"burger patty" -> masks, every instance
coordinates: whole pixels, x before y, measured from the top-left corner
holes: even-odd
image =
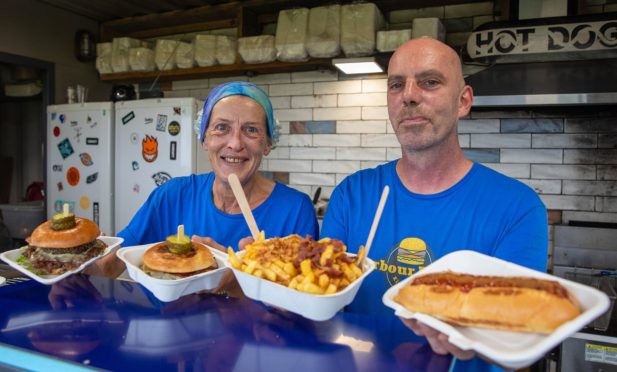
[[[171,280],[175,280],[199,274],[205,272],[211,271],[219,267],[218,266],[215,261],[213,265],[205,269],[192,272],[184,273],[173,273],[165,272],[154,270],[150,268],[145,264],[141,267],[145,273],[153,277],[158,279]]]
[[[82,245],[70,248],[64,248],[60,249],[29,246],[24,255],[31,261],[33,269],[44,274],[50,274],[57,275],[76,268],[88,260],[101,254],[107,246],[103,241],[97,239],[92,242]]]

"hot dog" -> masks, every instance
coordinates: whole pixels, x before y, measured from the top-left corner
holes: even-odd
[[[439,272],[418,276],[408,285],[404,286],[393,299],[410,311],[428,314],[451,324],[523,332],[550,333],[562,324],[581,314],[577,302],[559,282],[527,277],[480,276],[450,272]]]

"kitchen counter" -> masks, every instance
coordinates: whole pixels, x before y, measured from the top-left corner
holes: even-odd
[[[255,301],[210,294],[189,295],[169,303],[160,302],[141,286],[131,281],[74,275],[52,286],[45,286],[31,280],[0,286],[0,364],[18,368],[78,370],[91,367],[108,370],[206,371],[371,371],[384,370],[435,371],[448,370],[451,358],[434,354],[424,339],[414,335],[395,316],[379,317],[347,313],[340,313],[330,321],[316,322],[288,313],[269,308]]]

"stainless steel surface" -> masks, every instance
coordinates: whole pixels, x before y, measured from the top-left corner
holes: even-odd
[[[615,289],[617,278],[617,229],[573,226],[555,226],[554,235],[553,266],[552,271],[554,275],[598,288],[608,295],[611,300],[611,308],[601,316],[577,333],[564,340],[556,353],[558,368],[561,372],[601,372],[612,371],[617,372],[617,323],[615,319],[615,300],[617,296]]]
[[[577,333],[563,342],[561,347],[560,368],[560,372],[617,372],[617,338],[604,336]]]
[[[585,227],[555,225],[554,236],[553,265],[560,266],[582,267],[613,270],[617,269],[617,229]]]
[[[614,316],[614,303],[617,296],[616,290],[617,282],[617,229],[573,226],[555,226],[554,237],[553,264],[552,271],[554,275],[597,288],[607,294],[611,300],[611,308],[589,325],[596,330],[607,331]]]
[[[589,104],[600,105],[617,103],[617,92],[610,92],[606,93],[591,93],[569,94],[541,94],[519,95],[500,95],[474,96],[474,107],[489,107],[493,106],[506,107],[529,106],[545,106],[568,105],[585,105]]]
[[[466,82],[472,86],[474,91],[474,107],[488,107],[497,106],[501,107],[524,106],[593,105],[605,105],[617,103],[617,58],[568,61],[538,62],[498,64],[487,67],[466,77]]]

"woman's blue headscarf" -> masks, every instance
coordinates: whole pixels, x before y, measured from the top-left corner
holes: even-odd
[[[235,81],[222,84],[213,89],[208,95],[203,105],[203,109],[201,118],[200,133],[199,141],[203,144],[205,137],[205,133],[208,126],[210,117],[213,109],[216,103],[223,98],[235,95],[243,95],[251,98],[261,105],[266,114],[267,133],[273,145],[278,139],[278,129],[275,122],[271,103],[266,93],[256,85],[251,83],[245,82]]]

